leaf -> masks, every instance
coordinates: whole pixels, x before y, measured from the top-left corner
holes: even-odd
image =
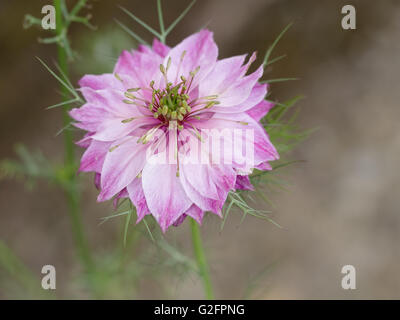
[[[51,75],[63,85],[76,99],[80,99],[79,95],[76,92],[74,88],[72,88],[64,81],[53,71],[52,71],[50,67],[48,67],[46,63],[42,61],[39,57],[36,57],[43,66],[49,71]]]
[[[274,48],[275,47],[282,37],[286,32],[293,24],[294,23],[291,23],[285,27],[274,41],[270,47],[268,49],[265,55],[263,63],[264,67],[265,68],[269,63],[268,59],[269,61],[270,55],[271,55]]]
[[[178,17],[167,29],[165,33],[165,36],[169,34],[181,20],[182,20],[192,7],[195,4],[196,0],[193,0],[189,5]]]
[[[112,215],[104,217],[101,218],[102,221],[98,224],[100,225],[104,223],[110,219],[113,218],[120,216],[122,216],[130,213],[133,210],[129,210],[127,211],[126,211]]]
[[[281,60],[282,59],[286,57],[286,54],[285,54],[283,55],[282,55],[270,60],[264,67],[265,69],[265,67],[274,63]]]
[[[145,218],[144,217],[143,222],[146,228],[153,243],[155,243],[156,242],[154,237]]]
[[[261,81],[261,83],[265,84],[269,84],[273,83],[289,81],[299,80],[299,78],[276,78],[278,79],[273,79]]]
[[[58,103],[50,106],[46,107],[46,110],[48,110],[59,107],[69,104],[77,102],[79,102],[79,100],[75,98],[70,100],[69,100]]]
[[[131,30],[121,22],[119,20],[115,19],[114,19],[119,26],[130,35],[137,41],[142,44],[149,46],[150,46],[148,42],[147,42],[134,32]]]
[[[132,206],[131,204],[131,209],[128,214],[126,218],[126,220],[124,230],[124,246],[126,246],[127,238],[127,236],[129,225],[131,218],[133,210]]]
[[[160,33],[155,30],[147,24],[137,17],[132,13],[123,7],[121,6],[119,6],[120,9],[124,11],[127,15],[133,19],[138,23],[141,25],[151,33],[157,37],[161,39],[161,37]]]

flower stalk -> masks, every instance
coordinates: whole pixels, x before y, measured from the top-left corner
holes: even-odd
[[[206,299],[213,300],[214,296],[212,284],[210,276],[209,269],[204,250],[203,246],[199,227],[197,223],[194,219],[190,219],[191,227],[192,238],[193,248],[199,270],[199,272],[203,282],[204,290]]]
[[[63,130],[64,140],[65,158],[64,160],[67,174],[65,188],[73,234],[78,253],[86,272],[89,274],[93,274],[93,264],[86,237],[85,236],[81,219],[80,206],[80,199],[77,179],[75,171],[76,167],[72,131],[68,130]],[[54,0],[54,4],[56,9],[56,32],[57,36],[61,35],[65,27],[65,22],[62,13],[62,0]],[[58,51],[58,61],[59,67],[64,76],[68,78],[68,65],[67,61],[68,57],[66,49],[59,43],[57,43]],[[70,118],[68,114],[69,108],[68,104],[63,105],[63,123],[65,127],[69,125],[70,121]],[[62,98],[64,102],[68,100],[68,92],[66,87],[61,85]]]

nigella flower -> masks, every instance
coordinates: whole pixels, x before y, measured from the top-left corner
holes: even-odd
[[[155,39],[152,48],[141,46],[132,52],[124,51],[116,64],[113,74],[87,75],[80,80],[80,90],[87,103],[81,107],[71,110],[70,116],[77,121],[74,125],[88,132],[78,144],[86,149],[81,160],[80,171],[95,172],[95,182],[100,191],[98,202],[113,199],[129,198],[136,208],[139,222],[147,214],[153,215],[164,232],[170,225],[179,225],[188,215],[201,224],[205,211],[219,215],[229,192],[238,189],[253,189],[248,176],[254,168],[261,170],[271,170],[269,162],[280,157],[259,121],[273,105],[265,100],[267,85],[258,82],[263,73],[262,65],[253,73],[246,75],[251,64],[255,59],[254,53],[245,64],[246,55],[217,60],[218,49],[209,30],[203,30],[184,40],[174,48],[170,48]],[[217,149],[206,145],[204,139],[212,135],[210,130],[225,130],[251,130],[251,135],[220,134],[217,139],[224,140]],[[213,161],[214,154],[222,148],[229,149],[220,158],[219,162]],[[245,160],[251,157],[251,162],[243,161],[243,149],[250,144],[252,152],[245,155]],[[159,161],[163,154],[169,154],[167,161]],[[231,161],[226,161],[226,154],[231,154]]]

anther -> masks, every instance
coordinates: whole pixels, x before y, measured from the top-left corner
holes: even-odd
[[[140,90],[142,88],[131,88],[126,91],[130,92],[136,92]]]
[[[169,57],[167,64],[166,70],[168,70],[171,64],[171,57]]]
[[[120,145],[116,145],[114,146],[109,149],[109,152],[111,152],[118,148]]]
[[[165,75],[166,71],[164,65],[162,64],[160,64],[160,70],[163,75]]]
[[[123,82],[123,81],[117,73],[114,73],[115,78],[120,81]]]
[[[182,61],[184,58],[186,54],[186,50],[184,50],[181,55],[180,60]]]
[[[131,118],[125,119],[120,122],[124,123],[128,123],[134,120],[136,118],[133,117]]]
[[[135,100],[133,99],[136,99],[136,97],[130,93],[128,92],[126,92],[124,93],[125,97]]]

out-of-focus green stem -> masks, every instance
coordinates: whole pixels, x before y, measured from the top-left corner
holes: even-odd
[[[193,248],[196,258],[201,278],[203,282],[205,293],[205,297],[210,300],[214,300],[214,295],[207,262],[203,247],[199,228],[197,223],[194,219],[190,219],[192,236]]]
[[[161,38],[160,36],[160,41],[165,44],[166,40],[165,28],[164,23],[162,9],[161,0],[157,0],[158,17],[159,19],[160,28],[160,32]]]
[[[65,190],[67,198],[73,234],[78,253],[85,270],[88,274],[92,275],[94,266],[89,249],[86,237],[85,236],[81,219],[80,204],[80,197],[77,183],[77,179],[75,171],[76,167],[74,149],[74,145],[72,131],[68,130],[64,130],[65,166],[67,174],[67,181],[65,185]],[[54,0],[54,3],[56,11],[56,31],[57,35],[61,35],[65,27],[65,23],[61,8],[62,2],[64,0]],[[58,63],[61,70],[67,78],[68,74],[67,54],[65,49],[62,45],[58,44]],[[63,121],[65,128],[71,122],[68,114],[69,106],[66,104],[63,108]],[[63,86],[61,86],[63,102],[64,101],[68,100],[67,93],[68,95],[67,89]]]

